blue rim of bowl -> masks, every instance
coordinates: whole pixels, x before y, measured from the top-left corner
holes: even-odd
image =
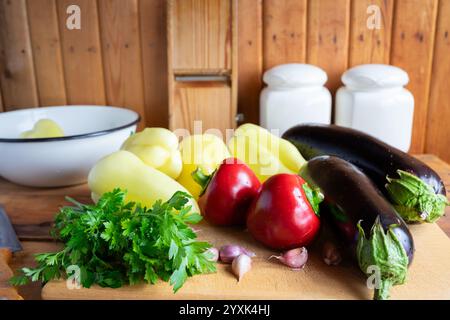
[[[81,139],[100,136],[113,132],[128,128],[139,123],[142,117],[136,112],[137,118],[130,123],[121,126],[99,131],[92,132],[84,134],[67,136],[60,137],[46,138],[0,138],[0,142],[13,143],[27,143],[42,142],[61,141],[70,140]]]

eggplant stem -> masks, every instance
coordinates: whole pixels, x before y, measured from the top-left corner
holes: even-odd
[[[385,300],[389,299],[389,293],[392,286],[392,284],[390,281],[386,280],[382,280],[380,286],[380,287],[375,289],[374,292],[373,300]]]

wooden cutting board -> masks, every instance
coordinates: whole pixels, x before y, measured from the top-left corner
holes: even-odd
[[[274,253],[263,248],[252,240],[248,234],[242,231],[211,227],[203,223],[199,236],[218,246],[227,243],[238,243],[247,246],[259,255],[254,259],[253,268],[240,283],[236,281],[227,265],[219,265],[217,274],[196,276],[189,279],[185,285],[177,294],[173,294],[170,287],[164,282],[153,286],[145,285],[115,289],[105,289],[94,287],[90,289],[67,290],[64,282],[50,282],[42,289],[42,298],[47,299],[226,299],[352,299],[370,299],[372,293],[365,285],[365,280],[358,268],[349,261],[338,267],[328,267],[322,261],[316,248],[311,248],[309,262],[303,271],[292,271],[275,260],[266,260]],[[25,250],[17,254],[13,260],[14,269],[33,265],[33,254],[58,250],[58,245],[49,238],[48,229],[59,207],[66,204],[63,197],[68,195],[82,202],[89,202],[89,191],[86,185],[63,188],[42,189],[21,187],[0,179],[0,202],[4,207],[15,227]],[[415,259],[409,271],[407,283],[392,290],[391,297],[395,299],[450,299],[450,240],[437,225],[411,225],[416,245]],[[450,191],[450,166],[432,155],[422,155],[418,157],[438,172]],[[19,288],[21,295],[27,299],[40,297],[41,289],[38,283]],[[447,217],[440,218],[439,225],[446,230],[450,230],[450,207],[447,207]]]
[[[373,293],[365,285],[365,278],[356,266],[349,260],[337,267],[327,266],[320,258],[318,248],[312,247],[309,260],[304,270],[294,271],[281,264],[275,259],[267,260],[274,253],[264,248],[253,240],[248,233],[241,230],[213,227],[203,222],[199,227],[199,237],[218,247],[225,244],[238,243],[256,252],[257,256],[253,261],[253,268],[239,283],[231,272],[229,265],[219,264],[217,273],[213,274],[194,276],[175,294],[167,283],[161,281],[155,285],[144,285],[130,286],[117,289],[94,287],[87,289],[67,289],[65,281],[53,281],[44,286],[42,293],[43,299],[371,299]],[[394,287],[391,293],[391,299],[450,299],[450,240],[440,228],[434,224],[411,226],[416,245],[415,260],[410,268],[406,285]]]

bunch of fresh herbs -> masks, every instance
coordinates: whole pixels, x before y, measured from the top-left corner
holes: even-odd
[[[24,285],[29,280],[47,282],[51,280],[71,276],[65,272],[71,265],[78,266],[81,286],[88,288],[93,284],[115,288],[128,284],[143,282],[154,284],[160,279],[171,282],[174,292],[180,289],[188,277],[198,274],[216,272],[215,262],[211,261],[213,255],[207,250],[212,246],[208,243],[196,241],[196,234],[187,224],[197,224],[202,218],[198,213],[193,213],[188,203],[190,195],[177,191],[168,202],[157,201],[151,208],[146,208],[137,203],[125,201],[126,192],[116,189],[111,192],[104,194],[96,205],[85,205],[68,198],[75,206],[62,208],[56,217],[52,235],[64,243],[64,248],[59,252],[37,254],[35,258],[38,264],[36,268],[22,268],[22,274],[11,279],[13,285]]]

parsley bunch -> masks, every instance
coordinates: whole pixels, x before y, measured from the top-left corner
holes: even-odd
[[[143,281],[153,284],[159,279],[170,282],[175,292],[182,287],[188,276],[216,271],[215,262],[211,261],[213,255],[207,250],[212,246],[208,243],[196,241],[196,233],[186,224],[197,224],[202,218],[199,214],[191,212],[191,206],[187,205],[190,195],[177,191],[168,202],[157,201],[150,210],[134,202],[125,203],[125,191],[116,189],[103,195],[96,205],[81,204],[72,199],[68,198],[75,206],[62,208],[56,217],[52,235],[64,243],[64,248],[60,252],[36,254],[35,259],[39,265],[35,268],[23,268],[21,275],[12,278],[11,283],[15,285],[23,285],[30,280],[47,282],[51,280],[69,276],[65,271],[72,265],[78,266],[80,271],[80,284],[88,289],[92,284],[115,288],[128,284],[135,284]]]

